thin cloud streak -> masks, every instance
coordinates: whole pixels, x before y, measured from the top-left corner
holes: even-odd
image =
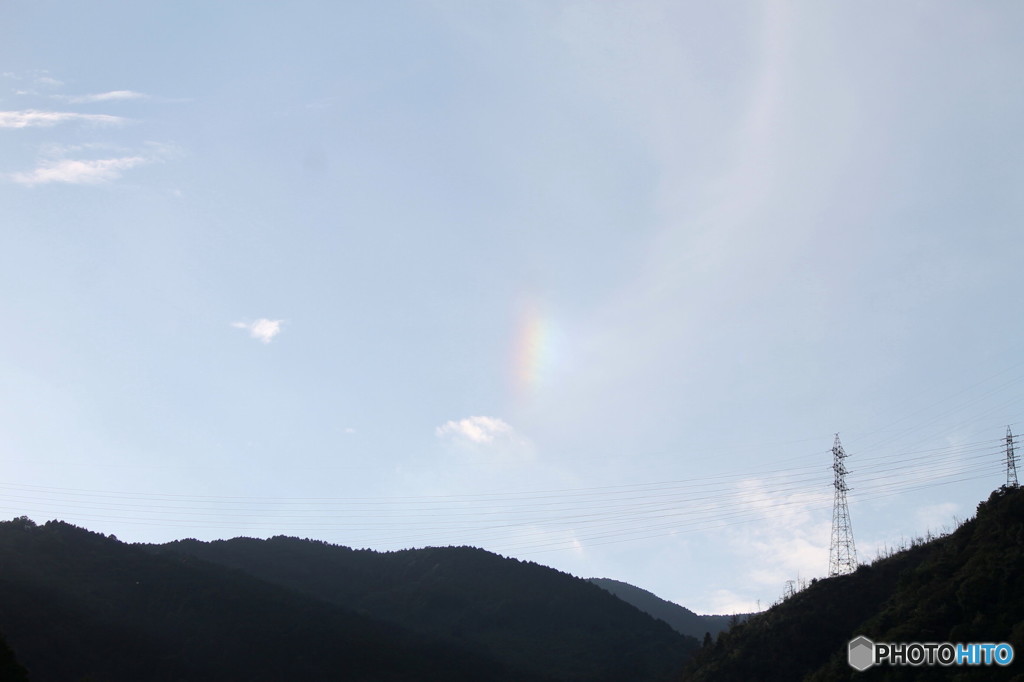
[[[125,170],[162,161],[177,154],[177,149],[172,145],[148,142],[144,149],[128,150],[122,149],[110,150],[109,145],[90,143],[69,146],[51,145],[44,146],[42,152],[43,157],[32,171],[12,173],[6,176],[8,180],[27,186],[54,183],[96,185],[119,179]],[[85,153],[95,155],[102,154],[104,149],[113,156],[106,158],[78,159],[62,158],[68,154]]]
[[[16,183],[29,186],[52,183],[85,184],[99,184],[120,178],[123,171],[152,161],[143,156],[130,156],[119,158],[88,160],[78,160],[66,159],[44,162],[33,171],[11,174],[11,179]]]
[[[62,123],[77,121],[109,125],[121,125],[128,120],[118,116],[103,114],[87,114],[72,112],[56,112],[33,110],[23,110],[21,111],[0,111],[0,128],[10,128],[15,129],[31,127],[51,127]]]
[[[88,103],[129,100],[148,99],[149,95],[129,90],[116,90],[106,92],[73,96],[67,95],[57,96],[61,99],[74,103]]]

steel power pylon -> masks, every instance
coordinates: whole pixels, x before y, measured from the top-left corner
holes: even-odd
[[[1008,425],[1006,437],[1006,457],[1007,477],[1006,486],[1016,488],[1018,485],[1016,466],[1017,457],[1015,453],[1014,437],[1010,427]]]
[[[849,490],[845,480],[847,472],[844,461],[847,456],[837,433],[832,450],[833,454],[834,484],[835,489],[830,552],[829,577],[851,573],[857,568],[856,552],[846,495]]]

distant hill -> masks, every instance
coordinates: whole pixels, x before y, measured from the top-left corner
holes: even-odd
[[[286,537],[263,540],[241,538],[211,542],[183,540],[151,549],[164,555],[193,557],[236,569],[297,592],[466,647],[516,668],[560,680],[606,680],[610,682],[656,680],[674,678],[699,644],[586,581],[538,564],[505,558],[483,550],[466,547],[428,548],[381,553]]]
[[[86,679],[106,682],[181,681],[373,680],[405,681],[418,680],[547,679],[506,665],[483,654],[398,627],[274,585],[244,573],[182,555],[160,553],[59,522],[39,526],[24,518],[0,524],[0,630],[33,682],[73,682]],[[0,670],[16,671],[4,650],[0,647]]]
[[[748,617],[749,613],[740,613],[736,615],[698,615],[689,609],[630,584],[605,578],[590,578],[589,581],[600,588],[609,592],[627,603],[632,604],[644,612],[670,625],[676,632],[702,641],[706,633],[711,633],[712,637],[729,628],[729,624],[735,619],[742,621]]]
[[[695,638],[702,641],[705,634],[710,633],[713,637],[728,628],[735,616],[727,615],[699,615],[682,606],[663,599],[648,591],[624,582],[606,578],[590,578],[589,581],[653,617],[665,622],[678,632]],[[749,614],[739,614],[736,618],[743,621]]]
[[[956,679],[961,680],[1024,680],[1024,489],[1001,489],[993,493],[988,501],[979,504],[977,516],[951,534],[928,542],[919,541],[909,549],[861,567],[853,574],[817,581],[779,604],[722,634],[713,646],[703,649],[680,679],[688,681],[791,681]],[[874,667],[860,674],[847,665],[847,642],[861,634],[876,642],[1010,642],[1018,657],[1011,666],[936,668]]]

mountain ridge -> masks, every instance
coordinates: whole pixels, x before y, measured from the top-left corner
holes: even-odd
[[[674,678],[699,644],[594,585],[554,569],[466,547],[430,548],[382,553],[281,536],[265,540],[245,538],[207,543],[187,539],[163,545],[131,544],[56,520],[39,525],[23,517],[0,523],[0,628],[16,662],[27,668],[31,682],[60,682],[90,678],[115,682],[145,680],[379,680],[383,682],[427,679],[544,682],[616,682],[623,679],[657,682]]]
[[[688,638],[595,585],[555,569],[469,547],[433,547],[385,552],[358,550],[322,542],[279,536],[265,540],[242,538],[204,543],[190,538],[156,547],[152,550],[186,554],[248,572],[260,578],[417,631],[434,633],[465,646],[471,646],[525,670],[572,679],[656,679],[673,674],[699,645],[695,638]]]
[[[513,668],[475,652],[301,595],[238,571],[188,557],[157,555],[140,545],[132,545],[55,520],[39,526],[24,518],[0,523],[0,629],[32,682],[63,682],[91,677],[115,682],[145,680],[224,680],[337,679],[340,670],[350,680],[415,680],[426,674],[442,679],[474,680],[494,676],[509,682],[523,678],[540,682],[548,678]]]

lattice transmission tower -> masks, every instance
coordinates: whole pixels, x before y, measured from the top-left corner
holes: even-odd
[[[1014,437],[1010,427],[1008,425],[1006,439],[1006,456],[1007,478],[1006,487],[1018,487],[1018,483],[1016,467],[1017,457],[1015,451]]]
[[[846,494],[850,490],[845,481],[847,470],[844,461],[848,455],[844,451],[837,433],[832,450],[833,455],[834,485],[835,489],[830,552],[829,577],[851,573],[857,568],[857,558]]]

